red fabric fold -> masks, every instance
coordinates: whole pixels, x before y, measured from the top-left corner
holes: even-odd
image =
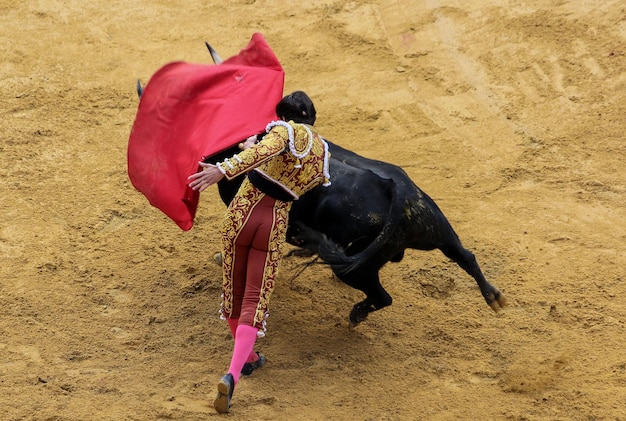
[[[192,228],[200,194],[188,188],[187,177],[198,170],[198,161],[233,146],[251,135],[263,132],[268,123],[276,119],[275,107],[282,97],[284,84],[284,72],[280,63],[262,35],[256,32],[247,46],[236,55],[218,65],[173,62],[165,65],[154,74],[144,89],[128,142],[128,174],[133,186],[145,195],[149,202],[167,215],[184,231]]]

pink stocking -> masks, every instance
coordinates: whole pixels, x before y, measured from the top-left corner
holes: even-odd
[[[227,318],[227,322],[228,322],[231,333],[234,339],[236,338],[236,333],[239,319],[235,319]],[[246,363],[250,363],[255,362],[259,359],[259,357],[256,352],[252,350],[246,361]]]
[[[240,325],[237,327],[234,347],[230,366],[228,372],[233,375],[236,384],[238,381],[244,364],[252,352],[256,341],[258,329],[256,327],[245,325]]]

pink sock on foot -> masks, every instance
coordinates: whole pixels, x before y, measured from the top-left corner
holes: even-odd
[[[259,360],[259,357],[257,353],[253,350],[246,361],[246,363],[253,363]]]
[[[235,319],[227,318],[227,321],[232,335],[235,340],[236,337],[236,333],[239,319]],[[257,353],[252,350],[249,355],[246,361],[244,362],[249,363],[256,362],[259,358]]]
[[[254,345],[256,341],[258,329],[256,327],[245,325],[239,325],[236,331],[235,342],[230,366],[228,372],[232,374],[236,384],[238,381],[244,364],[253,352]]]

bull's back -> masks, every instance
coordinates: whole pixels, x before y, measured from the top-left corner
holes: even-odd
[[[388,219],[392,182],[388,180],[381,179],[370,171],[352,167],[336,160],[331,160],[330,170],[331,176],[331,185],[327,187],[319,186],[306,194],[293,204],[290,216],[291,221],[299,221],[318,232],[322,233],[345,249],[347,254],[353,254],[362,250],[378,236]]]
[[[387,248],[390,253],[401,251],[406,247],[427,250],[441,247],[455,234],[447,219],[434,200],[419,188],[401,167],[381,161],[366,158],[329,142],[333,162],[338,161],[342,164],[331,165],[331,176],[335,170],[339,177],[350,179],[349,174],[354,174],[359,178],[351,181],[355,185],[368,186],[363,194],[363,187],[359,189],[346,183],[341,186],[352,190],[340,192],[348,199],[365,206],[361,208],[368,211],[375,209],[374,215],[387,215],[381,220],[369,220],[372,226],[366,227],[366,221],[360,220],[356,225],[368,233],[368,242],[377,236],[386,224],[394,224],[393,239],[389,239]],[[401,209],[397,209],[400,202]],[[361,214],[365,213],[362,209]]]

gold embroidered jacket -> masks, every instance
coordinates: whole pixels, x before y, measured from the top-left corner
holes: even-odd
[[[330,154],[326,142],[309,126],[292,122],[276,121],[267,125],[267,133],[259,143],[217,164],[221,172],[230,180],[244,173],[254,171],[264,179],[272,183],[286,193],[294,200],[319,184],[330,185],[330,179],[328,168]]]

